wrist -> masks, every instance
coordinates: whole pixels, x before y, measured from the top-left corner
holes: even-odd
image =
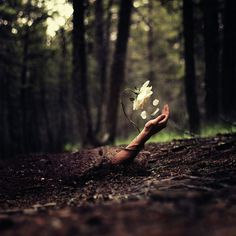
[[[142,143],[145,144],[150,138],[152,136],[149,131],[148,131],[144,128],[141,132],[140,134],[141,136]]]

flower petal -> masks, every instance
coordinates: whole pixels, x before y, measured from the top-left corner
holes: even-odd
[[[136,98],[133,102],[133,110],[138,110],[138,105],[137,100]]]
[[[145,120],[147,118],[147,114],[146,111],[142,111],[142,113],[140,115],[142,118],[143,119]]]
[[[136,98],[133,102],[133,110],[142,110],[152,94],[153,94],[152,90],[152,86],[148,87],[148,86],[150,82],[149,80],[145,82],[140,89]]]
[[[159,104],[159,100],[158,99],[154,99],[152,104],[154,105],[152,106],[157,106]]]
[[[158,107],[151,115],[152,116],[156,115],[158,113],[159,109]]]
[[[149,85],[150,81],[148,79],[142,86],[140,90],[143,88],[145,88]]]

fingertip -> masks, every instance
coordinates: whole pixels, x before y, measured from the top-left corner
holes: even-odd
[[[168,114],[169,112],[169,107],[167,103],[164,107],[165,110]]]

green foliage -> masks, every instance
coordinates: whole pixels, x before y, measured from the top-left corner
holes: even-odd
[[[167,128],[167,130],[164,130],[157,134],[152,137],[151,138],[148,142],[148,143],[163,142],[169,142],[173,140],[184,139],[193,138],[192,136],[183,131],[181,134],[181,132],[171,131],[171,130]],[[204,126],[201,133],[200,137],[213,137],[218,134],[236,133],[236,127],[232,125],[231,126],[227,126],[220,124],[215,124],[217,125],[212,125]],[[128,137],[129,138],[117,139],[116,141],[116,145],[128,145],[137,134],[133,133],[134,134]]]
[[[214,136],[218,134],[220,134],[235,133],[236,131],[236,126],[231,125],[215,124],[213,125],[208,125],[203,127],[201,131],[201,136],[204,137],[209,137]]]

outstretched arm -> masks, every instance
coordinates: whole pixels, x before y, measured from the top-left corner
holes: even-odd
[[[111,160],[112,164],[119,164],[127,162],[132,161],[143,148],[146,141],[150,139],[151,136],[157,133],[166,127],[168,119],[169,119],[169,106],[165,105],[162,110],[162,114],[157,117],[157,118],[151,120],[146,123],[143,129],[138,135],[126,148],[122,150],[114,156]]]

